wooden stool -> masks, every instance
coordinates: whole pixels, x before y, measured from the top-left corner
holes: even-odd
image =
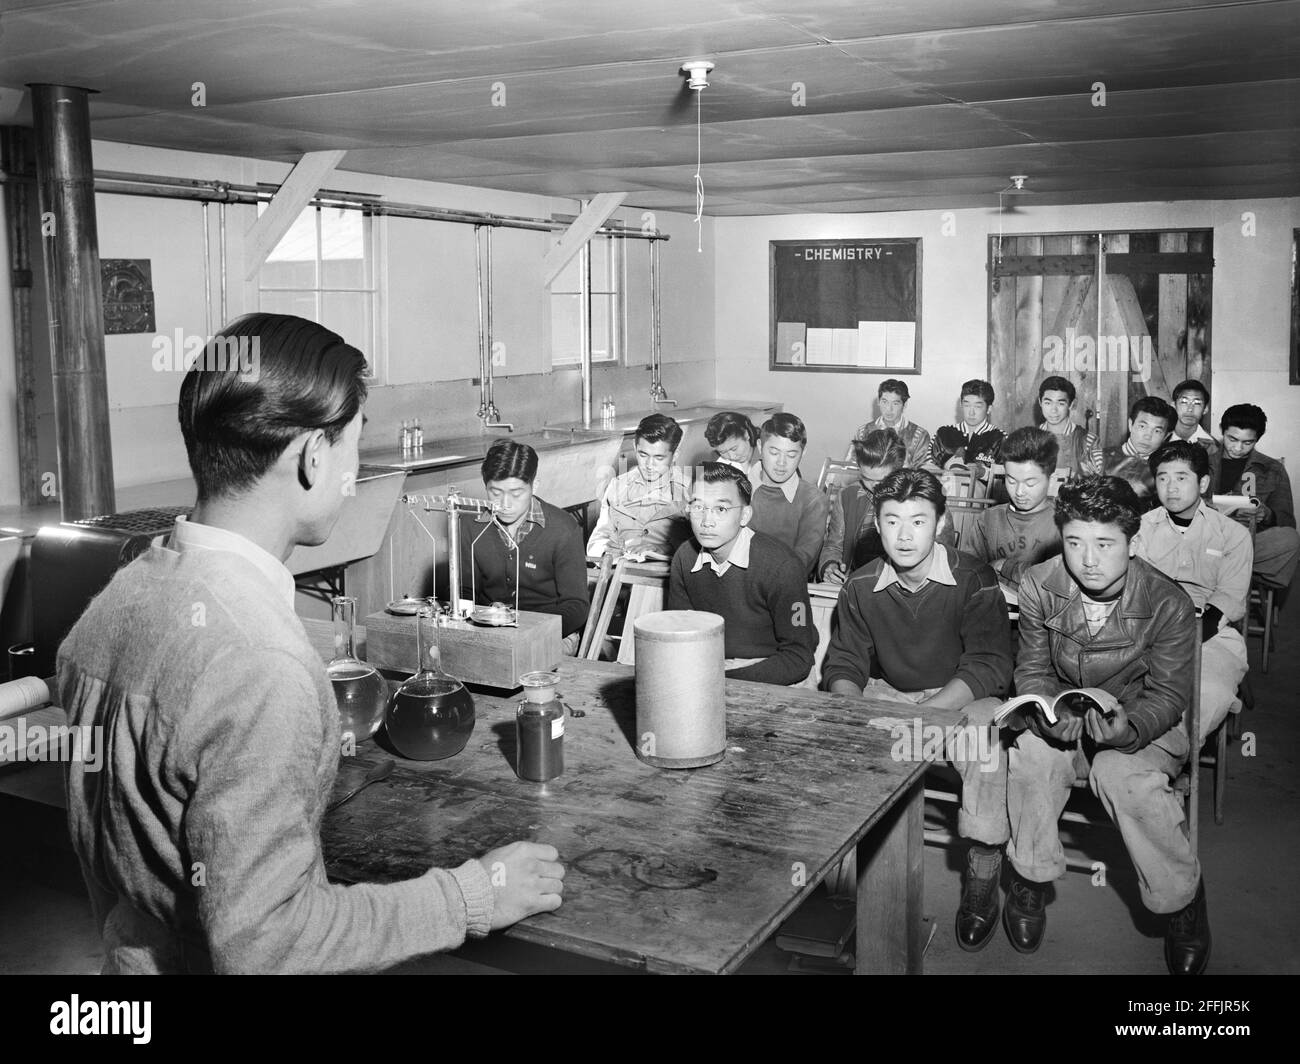
[[[578,656],[591,660],[598,659],[623,587],[630,586],[631,592],[624,622],[624,631],[629,637],[621,639],[617,659],[622,664],[635,664],[635,642],[630,636],[632,620],[642,615],[663,610],[664,596],[670,565],[665,562],[636,562],[619,557],[606,576],[607,556],[602,562],[602,568],[593,594],[587,629],[584,633]]]

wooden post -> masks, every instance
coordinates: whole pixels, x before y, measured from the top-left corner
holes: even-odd
[[[19,492],[22,506],[34,506],[40,502],[35,395],[35,374],[31,308],[33,280],[29,219],[30,185],[34,178],[33,147],[31,130],[11,125],[0,130],[0,170],[6,175],[3,190],[11,282],[15,367]]]
[[[47,289],[58,463],[58,489],[64,521],[114,512],[115,502],[106,379],[102,298],[88,106],[89,89],[40,84],[31,86],[41,239]]]

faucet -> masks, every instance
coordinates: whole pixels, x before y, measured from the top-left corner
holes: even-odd
[[[668,398],[666,391],[661,381],[653,382],[650,390],[650,394],[652,401],[652,405],[667,404],[676,407],[678,401]]]
[[[480,407],[479,416],[484,422],[484,428],[503,428],[512,433],[514,427],[512,423],[505,423],[500,421],[500,413],[494,402],[489,400],[486,405]]]

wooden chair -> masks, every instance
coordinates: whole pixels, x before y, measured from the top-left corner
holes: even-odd
[[[1262,637],[1261,652],[1261,665],[1263,673],[1268,674],[1270,654],[1275,647],[1275,628],[1278,619],[1277,588],[1252,575],[1245,622],[1243,633],[1247,638],[1258,635]],[[1253,545],[1257,532],[1257,514],[1251,513],[1247,525]]]
[[[591,660],[598,660],[623,588],[631,587],[617,659],[622,664],[635,664],[632,624],[638,616],[662,610],[669,571],[669,562],[634,562],[622,557],[612,561],[603,557],[592,597],[592,604],[577,656]]]
[[[856,463],[851,461],[844,461],[827,458],[823,463],[817,479],[817,485],[818,489],[830,495],[858,476],[858,467]]]
[[[969,471],[950,470],[942,473],[939,478],[944,489],[947,511],[956,539],[956,546],[960,549],[964,533],[977,521],[982,513],[996,504],[986,493],[986,484]]]

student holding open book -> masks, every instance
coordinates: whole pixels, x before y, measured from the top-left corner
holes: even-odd
[[[1118,827],[1137,872],[1142,901],[1150,911],[1166,915],[1165,960],[1172,974],[1200,974],[1208,962],[1211,941],[1201,867],[1182,829],[1183,807],[1169,785],[1189,755],[1190,744],[1181,717],[1191,698],[1193,658],[1198,629],[1191,600],[1178,584],[1135,555],[1143,505],[1130,485],[1118,477],[1092,477],[1062,487],[1055,509],[1064,544],[1062,556],[1032,567],[1020,584],[1019,656],[1014,674],[1017,692],[1054,698],[1068,688],[1098,688],[1107,704],[1080,717],[1069,713],[1053,724],[1030,713],[1027,730],[1017,732],[1008,759],[1009,858],[1014,870],[1002,919],[1014,949],[1025,954],[1038,949],[1046,927],[1046,885],[1066,872],[1058,825],[1074,780],[1085,776]],[[998,877],[989,879],[996,906]]]

